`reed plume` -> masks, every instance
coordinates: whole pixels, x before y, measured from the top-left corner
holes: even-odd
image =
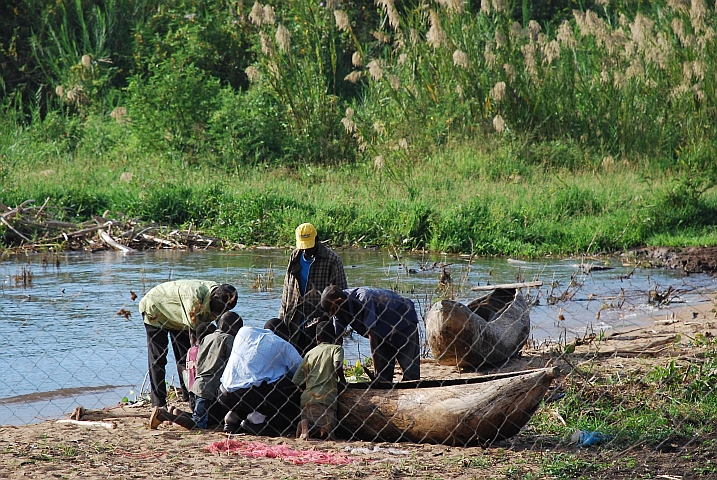
[[[495,103],[500,103],[503,99],[505,95],[506,89],[506,83],[502,81],[496,83],[493,87],[490,92],[491,97]]]
[[[259,2],[255,2],[249,15],[249,20],[258,26],[261,26],[263,19],[264,11],[262,6]]]
[[[393,0],[375,0],[376,4],[382,7],[383,11],[387,15],[390,25],[394,30],[398,30],[400,24],[400,20],[399,15],[395,7]]]
[[[506,130],[506,126],[505,122],[500,114],[497,114],[493,119],[492,123],[493,123],[494,130],[498,133],[502,133]]]
[[[377,134],[382,136],[386,134],[386,130],[385,123],[381,121],[375,121],[373,125],[373,129]]]
[[[521,51],[523,55],[525,68],[532,78],[534,79],[538,76],[536,57],[536,48],[535,44],[530,43],[522,46]]]
[[[355,67],[362,67],[363,65],[363,60],[360,53],[356,50],[352,55],[352,65]]]
[[[448,11],[453,14],[459,14],[463,13],[464,9],[463,2],[462,0],[436,0],[437,3],[444,9]]]
[[[381,43],[389,43],[391,38],[389,34],[386,33],[379,30],[375,30],[370,33],[374,36],[374,38],[377,40]]]
[[[506,63],[502,65],[508,79],[510,83],[514,82],[517,75],[517,71],[515,67],[511,64],[510,63]]]
[[[429,15],[429,21],[430,27],[428,32],[426,35],[427,40],[436,50],[442,46],[447,45],[448,41],[444,30],[442,29],[439,16],[434,10],[430,10]]]
[[[262,19],[263,23],[266,23],[272,25],[275,23],[275,14],[274,7],[270,5],[265,5],[263,8]]]
[[[573,49],[577,46],[577,42],[574,36],[572,27],[568,21],[564,20],[558,28],[557,39],[563,46],[569,49]]]
[[[245,69],[245,72],[250,82],[253,83],[257,82],[260,78],[260,73],[259,69],[253,66],[250,66]]]
[[[543,52],[543,65],[547,64],[550,65],[552,61],[559,58],[561,50],[559,42],[556,40],[552,40],[544,45],[542,50]]]
[[[374,59],[375,60],[371,60],[367,66],[369,70],[370,75],[374,81],[378,81],[382,79],[383,75],[383,70],[380,65],[378,61]]]
[[[508,12],[509,6],[509,1],[507,0],[493,0],[492,2],[493,10],[497,13],[501,13]]]
[[[350,28],[350,23],[349,18],[346,12],[342,10],[333,10],[336,26],[338,30],[343,31],[348,31]]]
[[[530,20],[528,27],[528,32],[530,41],[536,42],[541,31],[541,27],[539,23],[534,20]]]
[[[392,89],[395,90],[399,90],[401,86],[401,82],[399,78],[395,75],[392,74],[388,76],[389,83]]]
[[[460,67],[464,69],[468,69],[470,65],[470,62],[467,54],[460,50],[455,50],[452,55],[454,66]]]
[[[513,22],[511,25],[510,34],[510,38],[513,43],[518,43],[525,38],[525,33],[521,25],[517,22]]]
[[[357,129],[356,125],[353,119],[354,113],[355,113],[353,109],[349,107],[345,112],[345,117],[342,118],[341,121],[345,129],[347,134],[353,134]]]
[[[262,53],[267,56],[273,55],[274,51],[273,43],[268,35],[264,32],[260,32],[260,41]]]
[[[280,50],[285,53],[290,50],[291,39],[291,35],[288,29],[284,25],[279,24],[275,36],[277,44]]]
[[[344,80],[354,84],[358,82],[360,79],[362,75],[363,74],[359,71],[354,70],[348,74],[344,77]]]
[[[500,30],[496,28],[494,36],[495,43],[497,48],[501,48],[506,46],[507,44],[507,38],[505,34]]]

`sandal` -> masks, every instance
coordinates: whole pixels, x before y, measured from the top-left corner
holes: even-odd
[[[152,410],[149,421],[150,429],[157,429],[157,428],[162,422],[162,421],[159,417],[160,408],[159,406],[155,406]]]

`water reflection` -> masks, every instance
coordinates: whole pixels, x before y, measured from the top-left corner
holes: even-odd
[[[236,310],[248,325],[259,326],[278,314],[285,267],[290,252],[282,249],[257,249],[237,252],[184,252],[165,250],[131,254],[112,252],[43,254],[31,255],[0,263],[0,336],[7,346],[0,351],[0,363],[6,367],[0,381],[0,424],[27,422],[57,414],[58,404],[65,408],[68,399],[51,401],[48,408],[39,405],[14,409],[1,401],[10,397],[75,388],[128,385],[140,390],[147,368],[145,334],[137,308],[140,298],[157,283],[184,278],[202,278],[235,285],[240,293]],[[395,289],[413,299],[421,315],[445,292],[461,299],[474,298],[471,286],[541,280],[545,285],[527,292],[538,302],[531,310],[532,340],[537,343],[559,338],[568,339],[605,329],[639,323],[641,316],[657,307],[648,306],[648,292],[673,287],[685,301],[698,301],[715,289],[712,277],[705,275],[685,276],[673,271],[635,269],[612,258],[609,270],[580,270],[580,260],[541,260],[526,262],[494,257],[472,261],[466,257],[412,254],[397,258],[382,250],[339,250],[350,286],[369,286]],[[345,344],[347,357],[352,361],[369,356],[368,344],[359,338]],[[128,386],[98,397],[83,406],[93,408],[120,400]],[[175,374],[172,357],[168,361],[168,380]]]

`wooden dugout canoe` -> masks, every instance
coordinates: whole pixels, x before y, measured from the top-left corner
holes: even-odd
[[[366,388],[365,384],[352,384],[340,394],[338,402],[338,421],[343,434],[353,439],[394,442],[403,441],[461,446],[487,444],[514,436],[528,422],[544,397],[552,381],[558,374],[556,367],[530,371],[500,374],[456,380],[424,380],[391,384],[386,388],[376,387]]]
[[[517,289],[499,288],[466,304],[451,300],[445,300],[435,303],[426,315],[426,336],[433,357],[441,364],[475,369],[488,365],[501,365],[519,353],[529,337],[530,329],[530,318],[527,304],[521,292]]]

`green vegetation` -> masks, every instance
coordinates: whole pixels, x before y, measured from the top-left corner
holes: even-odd
[[[175,0],[158,5],[144,0],[9,0],[0,10],[0,202],[11,207],[31,198],[51,206],[73,221],[104,213],[199,229],[233,243],[290,245],[295,225],[309,219],[332,244],[527,256],[615,251],[641,245],[717,245],[717,109],[717,44],[715,7],[701,0],[550,2],[459,1],[329,0],[246,4],[227,0]],[[11,246],[21,241],[2,223],[0,245]]]
[[[639,445],[651,447],[668,446],[672,443],[680,444],[692,438],[713,438],[715,433],[714,419],[717,413],[717,343],[715,339],[697,335],[694,339],[675,340],[693,343],[706,349],[699,361],[666,360],[667,364],[651,366],[648,372],[640,369],[626,369],[612,373],[597,369],[595,365],[583,367],[571,374],[565,385],[565,397],[555,405],[565,424],[555,421],[554,408],[541,409],[531,421],[539,433],[566,441],[576,430],[599,431],[609,437],[608,446],[619,449]]]

